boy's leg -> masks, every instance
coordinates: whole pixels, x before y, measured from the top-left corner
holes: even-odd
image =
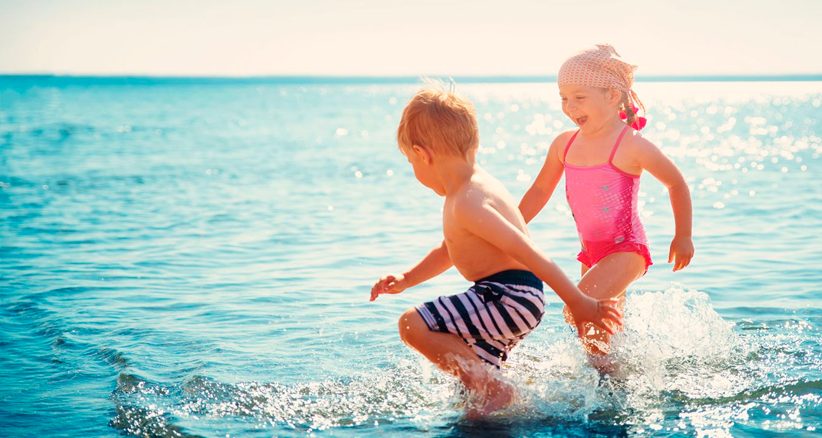
[[[511,385],[497,378],[493,373],[491,366],[482,361],[472,349],[461,339],[454,334],[431,331],[415,308],[403,313],[399,321],[399,330],[401,338],[406,344],[418,351],[442,370],[458,377],[463,384],[472,392],[479,395],[481,399],[477,405],[469,406],[468,417],[481,418],[491,413],[507,406],[514,400],[515,390]]]
[[[629,285],[641,277],[646,269],[646,262],[643,256],[635,252],[618,252],[606,256],[588,270],[583,264],[582,277],[578,286],[582,292],[596,299],[604,299],[622,297],[620,306],[624,308],[624,294]],[[583,341],[587,351],[592,354],[607,354],[611,336],[602,330],[594,329],[593,334],[584,336]],[[573,322],[572,316],[565,308],[566,321]]]
[[[414,309],[410,309],[401,316],[399,323],[399,331],[401,339],[408,345],[417,350],[442,370],[458,377],[466,387],[472,390],[482,390],[491,378],[490,369],[464,341],[454,334],[431,331],[418,312]]]

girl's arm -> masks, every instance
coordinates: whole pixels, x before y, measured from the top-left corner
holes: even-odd
[[[642,138],[638,138],[636,144],[638,161],[641,167],[646,170],[667,187],[672,207],[675,223],[675,236],[670,246],[668,263],[674,262],[673,271],[678,271],[688,266],[694,254],[694,248],[692,240],[692,204],[688,185],[676,165],[653,144]]]
[[[380,278],[372,288],[370,301],[374,301],[380,294],[397,294],[409,288],[422,283],[448,270],[453,264],[450,258],[445,241],[443,241],[428,253],[422,260],[409,270],[402,274],[394,275],[386,275]]]
[[[563,133],[554,140],[549,148],[543,167],[532,185],[525,194],[520,202],[519,207],[521,213],[526,223],[528,223],[542,210],[550,198],[558,183],[562,175],[563,169],[563,163],[559,160],[560,153],[565,151],[563,149],[569,138],[569,133]]]

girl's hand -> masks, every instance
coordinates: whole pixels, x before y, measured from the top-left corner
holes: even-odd
[[[606,299],[597,301],[593,298],[585,296],[586,298],[568,310],[570,310],[580,338],[585,335],[585,323],[589,322],[593,324],[611,335],[615,334],[612,324],[622,326],[622,314],[618,309],[619,299]]]
[[[397,275],[387,275],[380,278],[372,288],[371,292],[370,301],[375,301],[380,294],[397,294],[407,289],[407,287],[404,275],[401,274]]]
[[[673,269],[674,272],[682,269],[689,265],[694,255],[694,248],[692,240],[690,236],[675,236],[670,247],[668,263],[671,263],[675,261]]]

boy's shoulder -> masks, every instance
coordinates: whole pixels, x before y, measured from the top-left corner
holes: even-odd
[[[469,212],[474,209],[478,208],[482,208],[490,202],[496,203],[505,202],[506,197],[504,196],[507,192],[502,183],[495,177],[483,169],[474,172],[470,179],[460,190],[453,194],[451,202],[453,207],[460,212]]]

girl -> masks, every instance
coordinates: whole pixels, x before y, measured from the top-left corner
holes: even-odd
[[[689,189],[680,171],[661,151],[638,132],[645,125],[645,118],[637,117],[635,103],[645,109],[632,89],[634,65],[624,62],[612,46],[605,44],[581,51],[566,60],[559,71],[558,82],[563,111],[579,128],[562,133],[552,143],[541,171],[521,201],[519,208],[527,223],[531,221],[547,203],[564,171],[566,179],[566,197],[574,217],[582,246],[578,259],[582,264],[582,277],[578,286],[586,294],[596,299],[619,298],[623,308],[625,291],[630,284],[645,274],[652,263],[645,233],[637,211],[640,175],[645,169],[667,187],[673,210],[676,229],[669,253],[669,263],[674,262],[673,270],[677,271],[689,265],[694,252],[691,235],[692,211]],[[588,353],[607,354],[611,335],[590,325],[579,332]],[[573,317],[565,308],[566,321],[573,326]]]

